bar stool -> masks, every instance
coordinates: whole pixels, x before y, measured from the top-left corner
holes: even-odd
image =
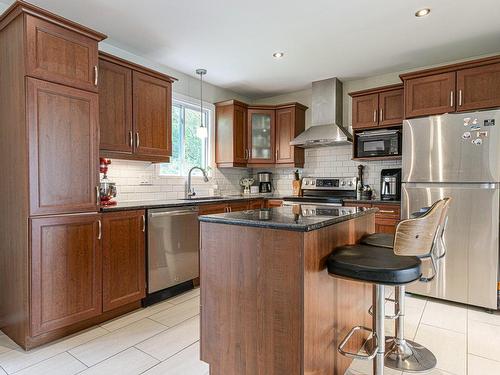
[[[330,275],[373,284],[373,329],[361,326],[353,327],[339,345],[338,351],[347,357],[368,360],[373,360],[373,375],[383,375],[384,369],[385,345],[385,285],[402,286],[418,280],[421,276],[421,261],[418,255],[431,252],[434,247],[439,228],[440,219],[446,201],[440,200],[433,205],[427,213],[416,219],[410,219],[400,222],[396,231],[393,249],[362,244],[337,247],[327,260],[327,267]],[[360,330],[372,332],[373,342],[371,349],[364,354],[350,352],[344,349],[355,332]]]
[[[385,299],[395,303],[395,314],[390,316],[386,315],[386,319],[395,319],[395,336],[386,337],[386,344],[387,351],[385,359],[385,366],[393,369],[411,372],[426,372],[436,367],[437,361],[433,353],[421,345],[411,340],[405,339],[404,335],[405,301],[405,285],[395,287],[395,300]],[[420,281],[425,282],[429,282],[433,280],[437,274],[437,261],[445,256],[446,252],[446,245],[444,236],[448,221],[448,216],[447,214],[451,198],[443,198],[444,204],[439,224],[439,233],[431,253],[418,256],[422,259],[426,259],[430,260],[432,267],[432,272],[430,276],[424,276],[420,277]],[[396,235],[384,233],[376,233],[366,237],[361,240],[362,244],[387,248],[392,250]],[[420,217],[426,214],[421,212],[412,216]],[[374,343],[370,342],[366,344],[369,348]]]

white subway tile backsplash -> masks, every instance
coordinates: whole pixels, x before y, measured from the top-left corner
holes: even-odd
[[[157,175],[158,168],[153,164],[145,162],[113,160],[108,173],[110,179],[117,183],[117,201],[156,200],[181,199],[185,193],[186,177],[161,177]],[[304,168],[298,170],[302,176],[341,177],[357,176],[359,163],[364,165],[364,183],[371,185],[378,197],[380,181],[380,170],[387,168],[401,168],[401,161],[378,161],[362,162],[352,161],[352,147],[348,145],[306,149],[305,154],[306,162]],[[292,182],[294,169],[285,168],[248,169],[242,168],[212,169],[212,176],[207,184],[199,177],[193,177],[193,187],[199,196],[210,195],[212,187],[217,184],[223,195],[241,194],[242,190],[238,182],[242,177],[251,176],[257,177],[257,172],[268,171],[273,173],[273,180],[276,194],[289,195],[292,191]]]

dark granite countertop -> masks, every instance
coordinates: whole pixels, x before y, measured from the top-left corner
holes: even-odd
[[[196,206],[204,204],[222,203],[226,202],[243,200],[264,199],[280,199],[283,197],[273,194],[255,194],[253,195],[237,195],[223,196],[218,198],[197,200],[196,199],[190,200],[181,199],[161,200],[130,201],[126,202],[119,202],[113,206],[102,206],[100,209],[101,212],[106,212],[130,210],[165,208],[187,206]]]
[[[308,204],[307,209],[303,208],[299,205],[268,209],[252,210],[200,216],[199,221],[205,222],[245,226],[306,232],[319,229],[327,226],[335,224],[378,211],[378,208],[335,207],[313,206]]]
[[[376,204],[387,204],[400,205],[401,203],[401,201],[395,201],[383,200],[375,199],[365,200],[359,199],[361,200],[353,199],[344,199],[343,201],[347,203],[358,203],[363,204],[367,203]]]

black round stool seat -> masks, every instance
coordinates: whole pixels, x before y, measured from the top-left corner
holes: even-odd
[[[344,246],[337,248],[329,257],[327,261],[328,272],[333,275],[346,277],[353,279],[377,284],[396,285],[403,285],[418,280],[421,276],[421,262],[419,258],[412,256],[399,256],[394,254],[392,249],[356,244],[358,245]]]
[[[388,248],[392,249],[393,248],[394,240],[394,234],[386,233],[375,233],[362,238],[360,242],[363,244],[373,246]]]

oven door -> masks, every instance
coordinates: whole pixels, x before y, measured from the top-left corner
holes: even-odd
[[[396,130],[367,131],[356,134],[357,138],[357,157],[372,157],[393,156],[397,156],[401,155],[401,132],[399,129]]]

